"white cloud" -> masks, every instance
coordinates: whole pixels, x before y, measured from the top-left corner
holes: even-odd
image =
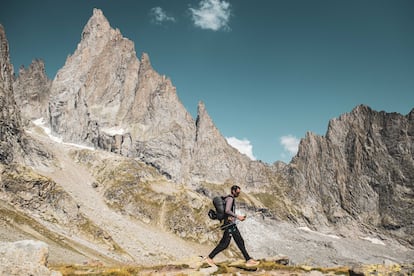
[[[247,155],[251,160],[256,160],[256,159],[253,154],[253,146],[252,146],[250,141],[246,139],[240,140],[234,137],[226,137],[227,142],[233,147],[237,149],[240,153]]]
[[[229,23],[231,12],[230,5],[228,2],[219,0],[201,0],[199,3],[199,9],[189,8],[191,13],[194,24],[198,27],[205,29],[209,29],[214,31],[223,30],[229,30],[228,21]]]
[[[300,140],[294,136],[289,134],[290,135],[284,136],[283,135],[280,139],[280,142],[284,149],[286,151],[292,156],[293,156],[297,153]]]
[[[175,22],[175,18],[171,16],[166,15],[168,14],[160,7],[159,6],[152,8],[150,11],[150,15],[154,23],[155,22],[157,24],[161,24],[168,21]]]

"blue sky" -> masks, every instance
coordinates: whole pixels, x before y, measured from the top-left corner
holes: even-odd
[[[88,0],[46,1],[0,0],[0,23],[4,26],[10,46],[11,59],[16,72],[21,65],[28,66],[34,58],[40,58],[45,61],[47,73],[51,79],[63,65],[68,55],[73,53],[80,38],[82,30],[95,8],[101,9],[113,28],[119,28],[124,36],[134,41],[138,57],[144,52],[148,53],[155,71],[170,77],[177,90],[177,95],[195,119],[198,101],[203,101],[215,124],[228,141],[254,158],[269,163],[279,160],[288,162],[296,151],[298,141],[310,131],[320,135],[325,134],[329,120],[351,110],[359,104],[365,104],[376,110],[406,114],[414,107],[414,1],[390,0],[260,0],[256,1],[242,0],[155,0],[151,1],[117,0]]]

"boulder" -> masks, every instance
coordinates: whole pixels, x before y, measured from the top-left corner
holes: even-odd
[[[48,246],[46,243],[40,241],[28,240],[21,240],[23,241],[11,242],[0,242],[0,275],[16,275],[23,276],[27,275],[48,276],[55,275],[53,276],[62,275],[58,272],[51,271],[46,267],[47,263],[49,251]]]

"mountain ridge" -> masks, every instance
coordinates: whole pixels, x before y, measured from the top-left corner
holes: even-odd
[[[52,243],[59,257],[66,250],[71,261],[87,258],[96,258],[108,263],[170,260],[184,257],[185,248],[194,253],[213,245],[220,233],[209,230],[215,223],[206,219],[212,196],[228,193],[228,187],[236,183],[243,187],[243,194],[239,199],[240,208],[250,219],[239,228],[246,233],[246,241],[254,254],[263,257],[282,252],[291,255],[294,262],[306,262],[310,254],[322,257],[313,262],[323,264],[358,262],[361,255],[365,262],[396,260],[403,262],[413,257],[413,195],[414,111],[406,115],[374,111],[362,105],[330,122],[325,137],[309,133],[301,141],[298,153],[289,164],[278,162],[271,165],[251,160],[229,145],[209,115],[204,104],[199,101],[197,119],[193,119],[181,103],[171,80],[155,72],[146,53],[138,59],[131,41],[122,37],[120,31],[112,29],[101,11],[96,9],[82,32],[81,42],[51,83],[45,121],[52,134],[70,143],[88,145],[95,149],[81,149],[51,140],[43,129],[30,123],[22,124],[20,120],[29,114],[20,111],[15,103],[3,109],[1,141],[7,151],[0,163],[0,195],[8,207],[1,206],[0,211],[9,214],[0,228],[11,239],[17,238],[4,229],[14,228],[21,235],[41,238]],[[4,31],[1,37],[2,68],[6,68],[0,95],[3,103],[37,91],[49,82],[35,82],[13,88],[11,68]],[[152,236],[144,229],[151,229],[160,234],[156,249],[151,250],[146,238]],[[89,194],[97,202],[98,210],[84,200]],[[384,244],[371,244],[360,237],[379,240]],[[136,235],[124,229],[128,225],[142,233]],[[230,257],[239,257],[233,247],[226,255]],[[42,110],[43,102],[34,103],[35,110]],[[106,210],[112,219],[105,221],[102,210]],[[10,223],[15,216],[23,223]],[[362,254],[360,244],[370,250]],[[8,132],[10,124],[16,132]],[[27,73],[36,75],[37,69]],[[17,147],[8,145],[11,140]],[[32,145],[26,151],[25,144]],[[174,247],[181,249],[175,254]]]
[[[344,225],[349,218],[369,225],[374,228],[379,227],[391,234],[401,237],[401,232],[408,232],[402,235],[406,237],[405,241],[413,245],[412,234],[414,229],[413,220],[414,216],[412,212],[414,191],[413,183],[414,179],[414,164],[413,159],[414,131],[413,110],[406,116],[396,113],[377,112],[365,105],[359,105],[350,112],[330,121],[326,136],[317,136],[309,132],[301,142],[298,153],[292,161],[292,167],[301,171],[303,181],[291,180],[295,183],[301,183],[306,189],[302,195],[313,195],[318,194],[323,201],[313,206],[319,210],[310,213],[317,214],[324,214],[320,217],[312,217],[320,224],[335,224]]]

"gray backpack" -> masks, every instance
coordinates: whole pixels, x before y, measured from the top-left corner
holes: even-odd
[[[226,216],[225,211],[226,201],[225,201],[228,196],[215,196],[212,201],[215,208],[215,210],[211,209],[209,210],[208,215],[211,218],[209,219],[218,220],[224,220]]]

